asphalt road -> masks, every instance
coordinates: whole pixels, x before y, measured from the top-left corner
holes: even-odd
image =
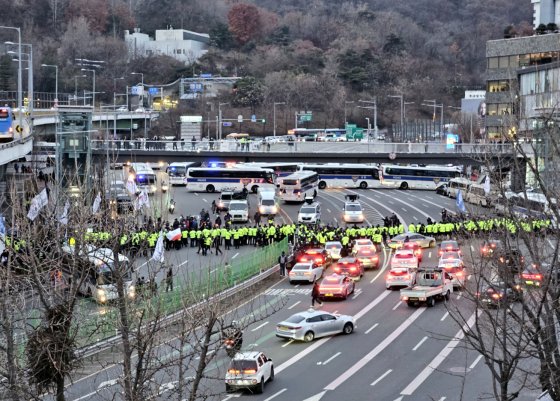
[[[266,304],[282,306],[278,311],[247,327],[244,337],[244,350],[261,350],[274,360],[276,380],[267,384],[264,395],[253,395],[240,392],[228,395],[214,396],[208,400],[229,400],[235,398],[259,401],[337,401],[343,398],[347,400],[428,400],[447,401],[484,399],[491,395],[491,377],[479,354],[464,345],[459,325],[453,317],[458,312],[467,323],[472,325],[473,309],[461,292],[455,292],[448,304],[439,303],[433,308],[410,308],[399,300],[399,291],[385,291],[384,276],[387,269],[389,253],[386,249],[380,270],[368,271],[356,288],[356,293],[345,301],[325,302],[321,310],[352,315],[358,320],[354,334],[317,340],[310,344],[277,339],[274,334],[275,324],[295,313],[310,308],[310,285],[291,285],[283,279],[260,295],[255,303],[250,303],[233,312],[240,316],[248,316]],[[341,224],[341,211],[346,193],[358,193],[369,224],[382,224],[382,217],[394,212],[404,224],[425,222],[428,217],[438,220],[443,208],[455,212],[455,201],[428,191],[368,190],[351,190],[334,189],[319,192],[318,201],[322,203],[323,223]],[[97,371],[93,370],[74,382],[68,389],[68,399],[73,401],[107,399],[114,395],[121,367],[109,365]],[[212,262],[225,261],[253,251],[254,247],[243,247],[218,256],[201,257],[193,248],[167,252],[167,260],[180,268],[177,273]],[[198,214],[202,208],[208,209],[218,194],[187,193],[184,187],[172,187],[171,196],[178,203],[174,216]],[[211,366],[212,372],[219,378],[224,377],[228,359],[223,350],[219,350]],[[300,205],[283,205],[276,222],[290,222],[296,219]],[[159,375],[159,382],[164,384],[160,399],[168,399],[176,373],[168,371]],[[437,265],[437,249],[426,249],[422,265]],[[478,244],[463,244],[463,253],[476,255]],[[538,394],[534,391],[527,391],[518,400],[533,401]],[[206,384],[218,391],[225,389],[221,379]],[[251,215],[255,212],[256,196],[250,195]],[[175,348],[167,344],[160,349],[163,356]]]

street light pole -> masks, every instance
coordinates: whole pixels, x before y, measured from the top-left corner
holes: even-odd
[[[142,91],[141,102],[140,106],[143,107],[144,107],[144,73],[132,72],[129,74],[134,75],[141,75],[141,81]]]
[[[9,29],[16,30],[18,34],[18,70],[17,85],[18,89],[17,98],[17,105],[19,112],[18,123],[21,128],[23,125],[23,118],[22,114],[23,100],[22,74],[22,63],[21,58],[22,50],[21,27],[0,26],[0,28],[5,29]]]
[[[276,106],[279,105],[284,105],[287,103],[285,102],[274,102],[273,105],[273,136],[276,137]]]
[[[218,140],[220,140],[221,142],[222,136],[222,114],[221,107],[226,105],[230,103],[227,102],[225,103],[219,103],[218,106],[218,120],[219,128],[218,132],[219,136]]]
[[[95,99],[96,81],[96,70],[94,69],[88,69],[82,68],[81,71],[87,71],[92,72],[93,76],[93,81],[92,100],[92,107],[94,111],[95,109]]]
[[[48,67],[55,68],[55,94],[54,107],[57,107],[58,105],[58,67],[57,65],[41,64],[42,67]]]
[[[400,135],[403,139],[404,137],[404,99],[403,95],[390,95],[388,96],[392,98],[396,98],[400,99]]]
[[[403,105],[403,109],[404,121],[406,128],[407,126],[406,110],[406,106],[414,104],[414,102],[404,102]],[[408,135],[407,136],[408,130],[406,129],[405,128],[406,140],[409,140]]]

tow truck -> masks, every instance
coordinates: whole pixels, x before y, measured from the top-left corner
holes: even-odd
[[[401,300],[406,302],[409,307],[415,306],[421,303],[425,303],[429,307],[434,307],[436,299],[442,299],[449,300],[453,289],[452,277],[448,273],[441,269],[437,268],[422,268],[418,270],[414,283],[409,287],[400,290],[400,296]]]

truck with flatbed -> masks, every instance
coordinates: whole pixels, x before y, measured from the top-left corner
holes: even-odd
[[[422,268],[417,271],[416,278],[412,286],[400,290],[400,297],[402,301],[406,302],[408,306],[412,307],[424,303],[429,307],[434,307],[436,299],[442,299],[449,300],[453,289],[452,277],[448,273],[441,269],[435,268]]]

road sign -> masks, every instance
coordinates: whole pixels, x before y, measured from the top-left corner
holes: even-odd
[[[252,115],[251,116],[251,122],[256,122],[256,115],[254,114]]]
[[[202,73],[204,74],[200,74],[200,78],[211,78],[212,76],[212,74],[210,73]]]
[[[152,87],[148,89],[150,95],[156,95],[160,92],[159,88],[152,88]]]
[[[20,135],[23,131],[23,129],[20,125],[16,125],[15,129],[17,133],[20,133]]]
[[[232,126],[232,122],[223,122],[223,126],[226,127],[230,127]]]
[[[243,122],[243,116],[242,115],[238,115],[238,122],[241,123]]]

